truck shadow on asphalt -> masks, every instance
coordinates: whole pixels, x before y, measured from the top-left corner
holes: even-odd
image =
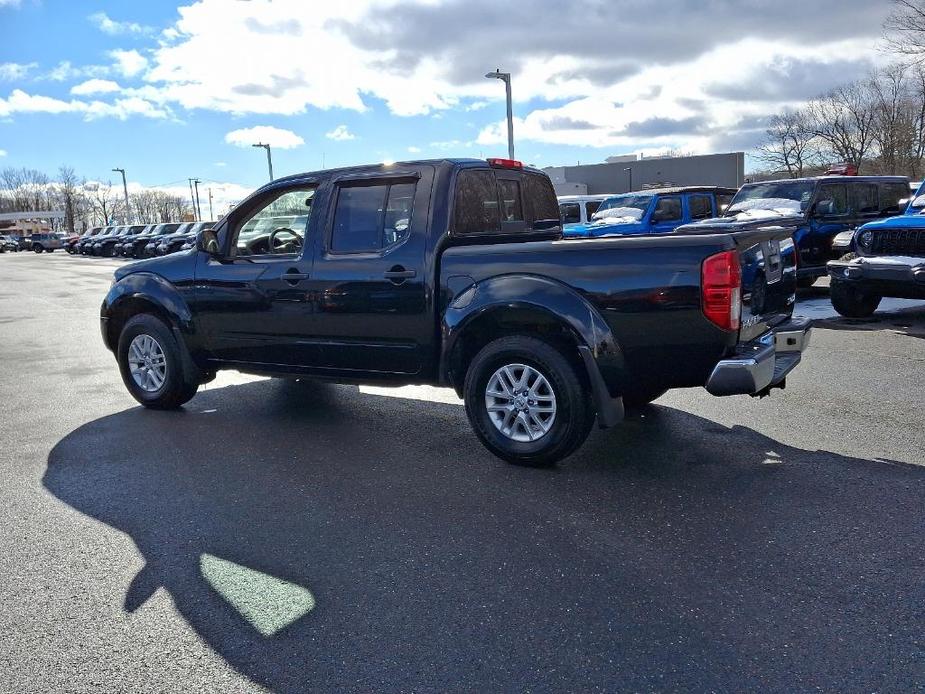
[[[595,433],[580,452],[554,470],[521,469],[500,463],[483,450],[469,430],[461,406],[362,394],[355,388],[265,381],[201,392],[182,412],[155,412],[134,408],[88,423],[61,440],[50,453],[43,484],[58,500],[130,536],[147,563],[129,585],[111,586],[129,614],[141,609],[157,589],[165,589],[198,636],[242,675],[273,690],[490,690],[828,688],[904,690],[924,677],[919,639],[925,601],[922,588],[925,468],[789,447],[742,426],[730,428],[676,409],[652,406],[614,430]],[[287,618],[287,597],[263,590],[253,571],[312,593]],[[205,558],[248,572],[229,593],[208,580]],[[270,630],[260,626],[260,609],[274,613]],[[227,596],[249,590],[243,609]]]

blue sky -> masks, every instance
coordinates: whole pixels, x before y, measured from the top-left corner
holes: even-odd
[[[886,7],[857,0],[820,0],[811,6],[783,1],[770,10],[747,0],[719,0],[706,12],[699,3],[677,2],[672,27],[655,25],[641,0],[615,2],[530,0],[511,5],[490,0],[391,0],[345,0],[335,6],[291,0],[98,2],[0,0],[0,166],[29,166],[53,173],[64,163],[93,181],[110,179],[112,166],[123,166],[136,186],[184,185],[188,176],[249,189],[266,180],[264,153],[248,146],[251,127],[272,135],[275,175],[364,162],[438,156],[500,156],[505,154],[503,85],[482,75],[498,66],[514,73],[517,157],[540,166],[597,162],[612,154],[678,149],[696,152],[749,150],[760,140],[766,116],[787,105],[797,105],[836,82],[859,77],[879,60],[876,45]],[[803,18],[798,26],[789,19],[798,8]]]

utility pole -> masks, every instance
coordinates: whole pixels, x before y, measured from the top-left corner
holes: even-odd
[[[209,187],[208,190],[209,209],[210,215],[210,220],[214,220],[214,216],[212,202],[212,198],[213,200],[212,194],[211,187]]]
[[[193,215],[196,221],[198,220],[196,213],[196,202],[195,197],[193,191],[193,178],[188,178],[190,190],[191,200]]]
[[[271,182],[274,180],[272,164],[271,153],[271,146],[268,144],[261,143],[257,143],[252,145],[254,147],[260,147],[266,149],[269,178]]]
[[[195,188],[195,201],[197,217],[197,221],[202,221],[199,193],[198,192],[198,184],[202,181],[196,177],[193,181]]]
[[[501,72],[499,68],[495,70],[497,71],[488,73],[484,77],[502,80],[505,84],[506,94],[507,118],[508,142],[508,150],[509,158],[513,160],[514,158],[512,101],[511,80],[511,74],[506,72]]]
[[[120,172],[122,177],[123,182],[123,186],[125,206],[125,224],[131,224],[129,201],[127,190],[126,176],[124,168],[113,168],[112,171],[116,172]]]

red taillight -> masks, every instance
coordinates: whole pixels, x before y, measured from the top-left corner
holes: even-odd
[[[488,158],[487,161],[491,167],[510,169],[523,169],[523,163],[517,160],[501,158]]]
[[[712,322],[724,330],[738,330],[740,325],[741,305],[741,270],[737,251],[726,251],[708,257],[702,264],[702,309],[705,316]]]

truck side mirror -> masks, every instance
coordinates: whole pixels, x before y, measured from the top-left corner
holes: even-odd
[[[197,249],[206,253],[212,256],[218,256],[220,253],[220,247],[217,236],[214,230],[210,229],[205,229],[200,231],[197,237]]]

